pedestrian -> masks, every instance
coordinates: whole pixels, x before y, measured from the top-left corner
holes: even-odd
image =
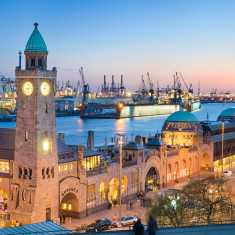
[[[63,218],[63,222],[65,225],[66,216],[64,212],[62,216]]]
[[[155,235],[155,231],[157,230],[157,222],[152,216],[152,215],[149,216],[148,229],[148,234],[151,235]]]
[[[141,220],[139,217],[136,223],[135,223],[133,227],[133,231],[135,232],[135,235],[143,235],[144,233],[144,227],[142,223],[141,224]]]

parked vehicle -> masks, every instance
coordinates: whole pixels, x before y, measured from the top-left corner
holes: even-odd
[[[224,171],[222,175],[225,177],[227,177],[231,175],[232,175],[232,171]]]
[[[133,225],[136,221],[137,223],[138,218],[136,217],[128,216],[130,217],[122,217],[121,222],[122,226],[131,225]]]
[[[100,232],[105,230],[109,230],[112,226],[112,221],[109,219],[105,219],[103,220],[97,220],[91,224],[87,226],[87,232]]]

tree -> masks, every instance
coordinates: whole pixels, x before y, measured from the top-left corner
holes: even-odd
[[[181,194],[181,200],[184,201],[184,205],[189,208],[193,212],[194,216],[200,220],[200,218],[205,221],[209,222],[219,216],[223,216],[227,217],[229,214],[231,200],[234,194],[231,187],[227,182],[227,180],[223,179],[212,179],[208,179],[196,180],[191,180],[188,184],[183,187]]]
[[[184,203],[178,195],[176,194],[175,196],[171,198],[171,197],[166,195],[156,196],[153,200],[151,204],[152,205],[148,205],[149,209],[147,214],[151,214],[159,223],[170,223],[176,225],[174,226],[179,226],[179,224],[184,222],[188,222],[190,217],[189,218],[188,210],[185,206]]]

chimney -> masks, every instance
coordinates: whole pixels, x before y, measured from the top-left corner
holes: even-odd
[[[89,131],[88,132],[87,147],[88,150],[90,150],[94,148],[94,131],[91,130]]]
[[[65,133],[58,133],[58,138],[61,142],[65,143]]]

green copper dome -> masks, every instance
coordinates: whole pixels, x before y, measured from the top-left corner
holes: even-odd
[[[174,113],[169,116],[166,120],[166,122],[179,122],[186,123],[199,122],[195,115],[187,111],[178,111]]]
[[[36,23],[34,24],[35,28],[28,41],[26,47],[25,51],[40,52],[46,52],[46,53],[48,52],[47,49],[45,42],[39,31],[37,27],[38,27],[38,24]]]
[[[222,113],[218,116],[221,117],[231,117],[235,116],[235,108],[229,108],[221,112]]]

